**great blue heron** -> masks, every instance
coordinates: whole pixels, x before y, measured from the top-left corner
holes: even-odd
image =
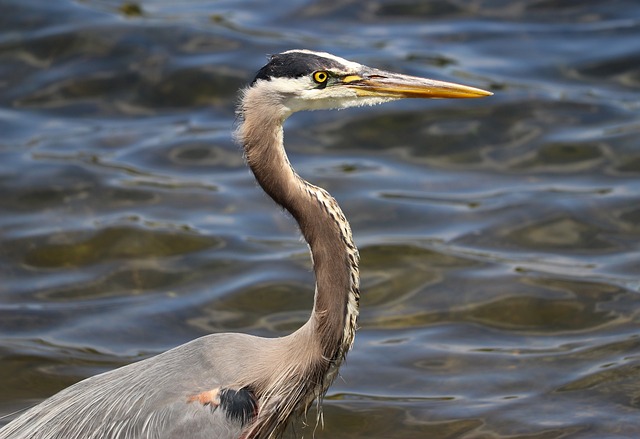
[[[370,68],[330,54],[301,50],[292,50],[272,56],[243,93],[239,109],[240,122],[236,137],[244,148],[246,159],[257,181],[267,194],[294,217],[311,251],[316,281],[314,304],[310,318],[300,329],[283,338],[265,338],[235,333],[207,335],[158,355],[84,380],[56,394],[23,414],[0,430],[0,439],[140,439],[144,438],[271,439],[281,437],[292,416],[307,409],[315,399],[321,400],[353,343],[359,302],[359,257],[348,222],[335,200],[324,190],[305,181],[291,167],[283,146],[283,121],[296,111],[371,105],[402,98],[466,98],[488,96],[490,92],[461,85],[397,74]]]

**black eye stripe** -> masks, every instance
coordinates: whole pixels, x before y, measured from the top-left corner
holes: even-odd
[[[316,54],[300,52],[294,52],[278,54],[272,56],[267,64],[258,71],[253,83],[258,80],[269,80],[273,78],[295,78],[310,75],[317,71],[327,71],[327,69],[336,70],[344,69],[343,65],[336,61]]]

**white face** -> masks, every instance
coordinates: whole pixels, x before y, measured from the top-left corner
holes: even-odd
[[[339,72],[334,68],[326,71],[334,75],[329,77],[325,86],[314,80],[314,73],[296,78],[272,78],[268,80],[257,81],[253,86],[256,92],[269,97],[269,101],[279,103],[285,107],[288,113],[307,110],[332,109],[338,109],[358,106],[375,105],[393,100],[395,98],[358,95],[355,90],[344,83],[335,76],[359,75],[366,67],[362,65],[327,53],[302,50],[296,50],[284,53],[294,52],[311,53],[328,59],[341,65]]]
[[[359,96],[355,90],[343,84],[328,85],[323,88],[319,88],[317,83],[310,76],[297,78],[275,78],[268,81],[261,81],[255,84],[254,88],[259,89],[272,96],[277,95],[279,102],[289,109],[291,113],[304,110],[337,109],[358,106],[374,105],[390,101],[395,99],[388,97]]]

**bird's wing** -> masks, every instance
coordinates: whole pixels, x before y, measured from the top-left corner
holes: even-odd
[[[242,344],[238,334],[222,334],[203,337],[154,357],[102,374],[88,378],[60,392],[28,411],[0,430],[0,439],[172,439],[177,438],[237,439],[241,435],[243,427],[248,421],[239,417],[231,417],[215,404],[196,398],[201,393],[222,388],[225,383],[233,381],[233,370],[219,366],[227,361],[213,361],[217,347]]]

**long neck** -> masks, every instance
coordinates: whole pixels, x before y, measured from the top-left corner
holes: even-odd
[[[314,338],[320,345],[323,357],[334,363],[340,363],[353,342],[358,308],[359,293],[358,252],[353,242],[350,227],[336,201],[324,190],[310,184],[297,175],[290,164],[283,146],[283,134],[282,123],[288,115],[286,109],[265,111],[258,105],[251,105],[250,96],[245,96],[245,102],[242,108],[243,121],[238,131],[238,136],[244,148],[247,161],[256,179],[265,192],[293,216],[310,248],[314,264],[316,287],[313,310],[309,322],[303,327],[305,336]]]

